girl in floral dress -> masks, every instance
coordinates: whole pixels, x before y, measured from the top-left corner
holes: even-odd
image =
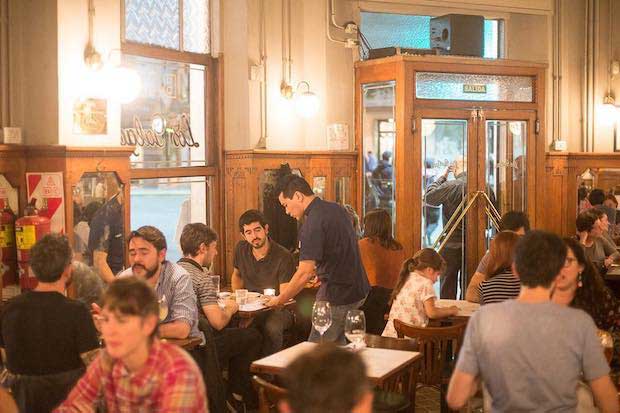
[[[436,297],[433,286],[445,268],[445,261],[437,252],[429,248],[424,248],[416,253],[413,257],[404,262],[395,288],[392,294],[392,305],[387,323],[382,335],[388,337],[398,337],[393,324],[393,319],[398,319],[406,323],[421,327],[428,325],[429,318],[438,319],[457,315],[458,308],[454,306],[447,308],[439,308],[435,306]]]

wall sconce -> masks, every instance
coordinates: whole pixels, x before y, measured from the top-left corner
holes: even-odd
[[[295,105],[296,111],[298,115],[304,118],[309,118],[314,117],[317,113],[320,105],[318,96],[315,93],[311,92],[310,87],[308,82],[303,81],[298,83],[297,88],[295,99],[296,100]],[[305,92],[299,91],[304,84],[307,88]]]
[[[604,98],[603,103],[601,114],[606,123],[610,124],[616,122],[619,113],[617,108],[615,104],[615,99],[611,94],[607,94]]]

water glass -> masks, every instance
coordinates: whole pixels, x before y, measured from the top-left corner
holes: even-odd
[[[167,301],[165,295],[162,295],[161,299],[158,300],[159,308],[159,318],[160,322],[162,322],[167,318],[169,310]]]
[[[263,294],[268,297],[275,296],[275,289],[271,288],[267,288],[265,289]]]
[[[366,324],[365,315],[362,310],[349,310],[346,315],[345,320],[345,335],[348,340],[353,344],[353,349],[358,349],[363,347],[366,329]]]
[[[239,306],[244,305],[247,303],[247,296],[248,290],[246,289],[237,289],[235,292],[236,301]]]
[[[323,334],[328,330],[332,323],[332,317],[331,308],[329,302],[325,301],[316,301],[313,306],[312,318],[312,322],[313,328],[319,332],[320,336],[320,341],[323,342]]]

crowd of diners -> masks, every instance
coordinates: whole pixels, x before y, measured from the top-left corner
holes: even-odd
[[[423,328],[431,321],[457,315],[458,307],[438,307],[434,285],[446,272],[446,259],[433,249],[425,248],[407,257],[401,244],[393,236],[391,216],[383,209],[372,210],[363,219],[363,231],[353,210],[317,197],[303,177],[288,175],[278,183],[278,198],[286,213],[300,222],[298,258],[269,237],[269,225],[259,210],[248,210],[239,217],[238,228],[243,239],[234,249],[231,289],[259,292],[272,288],[276,293],[264,303],[272,309],[251,318],[235,317],[240,307],[234,299],[222,298],[210,269],[218,252],[218,234],[201,222],[185,225],[179,240],[183,256],[177,263],[166,260],[167,240],[156,226],[142,226],[128,235],[129,266],[107,282],[83,264],[73,263],[73,252],[66,236],[51,233],[37,242],[31,250],[30,265],[39,282],[36,288],[4,303],[0,315],[0,346],[4,366],[0,378],[0,401],[14,399],[20,412],[255,412],[259,405],[250,370],[251,362],[282,350],[287,344],[285,336],[297,321],[287,304],[305,289],[316,290],[316,300],[330,302],[333,323],[322,336],[313,328],[306,340],[322,343],[290,364],[281,379],[288,396],[277,407],[284,413],[373,412],[373,390],[360,354],[343,349],[345,316],[349,310],[363,309],[367,319],[367,332],[395,338],[394,319]],[[612,376],[618,369],[620,302],[606,286],[602,274],[617,258],[616,250],[607,238],[609,220],[604,210],[594,207],[582,210],[576,220],[577,236],[563,239],[546,231],[531,230],[526,214],[512,211],[502,216],[501,225],[470,282],[464,298],[482,305],[468,321],[462,347],[450,379],[446,402],[454,409],[463,408],[482,386],[487,390],[493,411],[575,411],[578,406],[578,388],[587,392],[601,412],[618,412],[618,395]],[[616,345],[609,367],[597,331],[609,331]],[[198,344],[186,350],[174,341],[192,338]],[[73,282],[78,298],[67,298],[66,291]]]

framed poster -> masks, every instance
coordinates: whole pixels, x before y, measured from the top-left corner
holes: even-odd
[[[64,200],[63,177],[62,172],[54,172],[48,173],[35,172],[33,173],[26,173],[27,187],[27,197],[29,204],[33,198],[36,199],[35,207],[40,211],[40,215],[48,217],[51,222],[51,228],[52,232],[61,233],[65,234],[65,211]]]

